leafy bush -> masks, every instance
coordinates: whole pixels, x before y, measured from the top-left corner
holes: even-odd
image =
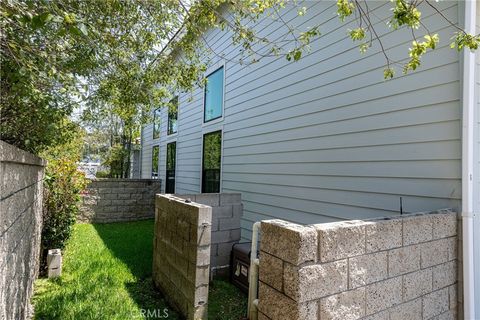
[[[108,152],[107,156],[105,160],[102,164],[106,166],[110,169],[109,177],[114,178],[122,178],[127,167],[128,157],[128,150],[121,145],[117,143],[112,146]]]
[[[106,171],[100,170],[102,171],[97,171],[95,176],[97,177],[95,178],[108,178],[110,177],[110,173],[107,171]]]
[[[42,251],[43,257],[48,249],[58,248],[63,249],[66,241],[70,237],[78,210],[77,204],[80,199],[80,192],[85,189],[88,181],[83,173],[77,170],[77,163],[80,159],[82,149],[82,135],[81,131],[78,129],[72,132],[72,138],[70,142],[47,149],[42,155],[48,162],[45,172],[44,189],[43,227],[42,234]]]

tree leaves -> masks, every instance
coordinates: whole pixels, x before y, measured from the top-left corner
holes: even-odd
[[[407,0],[395,0],[395,6],[393,10],[393,16],[390,21],[390,25],[395,29],[396,29],[404,25],[410,26],[408,27],[416,29],[420,26],[421,13],[418,9],[416,3],[405,1]]]
[[[454,37],[452,37],[453,41],[450,46],[452,49],[455,48],[459,51],[460,51],[466,47],[473,51],[473,50],[477,50],[480,44],[480,35],[474,35],[468,34],[464,32],[457,32]]]
[[[345,21],[345,19],[353,14],[356,8],[355,4],[353,1],[347,0],[337,0],[337,13],[341,21]]]
[[[37,152],[64,139],[61,122],[77,108],[85,111],[89,126],[96,121],[109,121],[113,115],[127,132],[137,132],[142,123],[147,120],[152,108],[162,106],[171,99],[175,92],[192,90],[196,85],[204,85],[202,76],[206,69],[206,57],[212,52],[226,59],[201,40],[206,29],[219,27],[232,35],[233,42],[241,46],[242,54],[239,63],[260,61],[264,57],[283,56],[289,61],[299,61],[308,51],[313,40],[320,35],[319,27],[325,21],[318,21],[307,30],[297,30],[284,20],[279,10],[286,6],[287,0],[244,0],[240,1],[212,0],[193,1],[187,8],[184,2],[169,0],[139,1],[135,0],[85,1],[70,0],[38,1],[9,0],[0,2],[1,56],[1,92],[0,133],[4,140],[31,151]],[[385,57],[384,78],[389,79],[395,75],[394,65],[403,65],[404,72],[418,69],[425,53],[436,48],[439,41],[438,36],[427,31],[423,41],[414,40],[408,54],[408,63],[391,61],[382,45],[382,38],[376,34],[365,0],[336,0],[336,11],[340,20],[356,24],[348,32],[350,39],[359,43],[360,52],[365,52],[376,41]],[[423,27],[420,3],[436,8],[429,1],[393,0],[389,28],[407,28],[413,31]],[[269,17],[284,25],[289,34],[280,41],[259,35],[254,27],[260,18]],[[459,30],[452,39],[452,48],[476,50],[480,43],[480,36],[464,33],[457,25]],[[296,11],[299,16],[306,16],[307,8],[299,7]],[[223,10],[228,5],[229,14],[227,20]],[[442,13],[437,10],[437,16],[442,19]]]
[[[48,12],[45,12],[35,16],[31,19],[31,25],[33,29],[37,29],[43,27],[47,23],[53,19],[53,15],[52,14]]]
[[[438,33],[431,36],[426,34],[424,37],[426,40],[422,42],[414,41],[412,42],[412,46],[409,50],[410,59],[405,65],[402,72],[406,73],[410,70],[416,70],[420,64],[420,60],[423,55],[427,52],[427,49],[434,49],[439,41]]]

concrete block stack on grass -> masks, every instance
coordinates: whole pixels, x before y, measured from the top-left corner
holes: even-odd
[[[303,226],[279,220],[267,220],[262,222],[261,235],[259,281],[259,319],[310,319],[332,320],[381,319],[389,320],[398,319],[456,319],[459,306],[457,302],[457,213],[447,210],[437,212],[413,214],[389,218],[364,221],[352,221]]]
[[[193,202],[187,202],[183,199],[170,195],[159,195],[156,198],[154,243],[153,258],[153,279],[156,286],[163,294],[172,307],[176,309],[187,319],[207,319],[207,314],[210,262],[211,229],[212,211],[211,207]]]

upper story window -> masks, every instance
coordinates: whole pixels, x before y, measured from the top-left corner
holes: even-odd
[[[153,139],[156,139],[160,137],[161,127],[161,110],[162,109],[158,108],[154,110],[153,130]]]
[[[168,114],[168,119],[167,134],[170,135],[176,133],[177,133],[178,129],[177,125],[178,111],[178,96],[174,98],[173,98],[170,104]]]
[[[204,122],[206,122],[222,117],[223,107],[224,78],[224,68],[222,67],[207,76],[207,83],[204,90]]]

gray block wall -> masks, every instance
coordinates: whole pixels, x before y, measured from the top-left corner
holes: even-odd
[[[99,223],[104,223],[141,220],[154,218],[155,206],[155,194],[160,193],[161,187],[161,180],[155,179],[99,179],[91,181],[82,196],[82,200],[78,220],[82,222]]]
[[[187,202],[183,199],[170,195],[160,195],[156,196],[153,262],[153,278],[155,286],[160,289],[171,306],[178,310],[187,320],[199,319],[207,319],[208,294],[209,282],[212,211],[211,207],[193,202]]]
[[[46,162],[42,159],[8,144],[0,140],[0,320],[17,320],[26,319],[30,312],[30,301],[33,291],[33,283],[38,275],[42,220],[43,180]]]
[[[229,275],[230,261],[230,253],[234,244],[240,242],[241,232],[241,219],[243,212],[243,207],[240,193],[205,193],[201,194],[192,194],[176,195],[179,197],[212,207],[211,250],[211,275],[224,277]]]
[[[277,219],[263,221],[261,225],[261,238],[259,276],[259,319],[310,319],[332,320],[381,319],[389,320],[402,319],[457,319],[461,319],[461,291],[458,287],[458,251],[457,214],[447,209],[431,213],[411,214],[391,218],[366,221],[359,220],[303,226]]]

